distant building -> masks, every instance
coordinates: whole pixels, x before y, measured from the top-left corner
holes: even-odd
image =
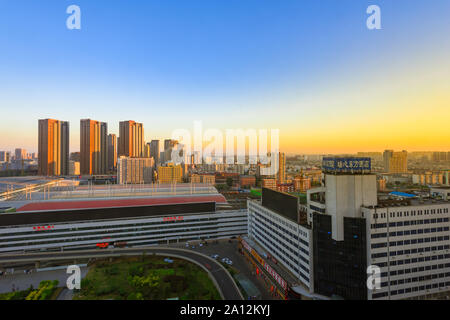
[[[381,192],[385,191],[386,189],[386,179],[384,178],[378,178],[377,181],[377,190]]]
[[[166,166],[159,166],[157,170],[158,175],[157,176],[158,182],[161,183],[175,183],[175,182],[179,183],[183,182],[183,174],[181,165],[173,166],[175,165],[170,164]]]
[[[73,161],[80,162],[80,152],[74,152],[70,153],[70,155],[69,160]]]
[[[0,151],[0,162],[10,162],[11,160],[11,155],[9,151]]]
[[[191,174],[190,177],[190,182],[193,183],[203,183],[213,185],[215,184],[215,175],[209,174]]]
[[[160,162],[160,147],[159,140],[152,140],[150,143],[150,157],[153,157],[155,161],[155,165],[158,165]]]
[[[256,184],[256,177],[254,176],[249,176],[241,175],[239,178],[239,183],[241,187],[254,187]]]
[[[170,139],[166,139],[165,141],[164,139],[164,161],[166,162],[170,162],[172,159],[172,152],[174,148],[178,145],[178,141]]]
[[[15,160],[23,160],[27,159],[27,153],[25,149],[21,148],[16,148],[15,151]]]
[[[269,178],[267,179],[262,179],[261,181],[261,185],[262,187],[276,190],[277,186],[277,181],[274,179]]]
[[[116,169],[117,165],[117,139],[115,134],[109,134],[108,137],[108,168],[110,171],[114,171]]]
[[[193,183],[201,183],[201,176],[197,174],[191,174],[190,178],[190,182]]]
[[[296,177],[298,178],[294,178],[293,182],[294,186],[294,191],[297,192],[305,192],[310,189],[311,189],[311,183],[312,179],[311,178],[303,177]]]
[[[152,183],[153,179],[153,171],[154,163],[153,158],[134,158],[121,156],[118,160],[117,167],[117,184],[145,184]]]
[[[78,162],[70,160],[69,163],[69,175],[76,176],[80,175],[80,162]]]
[[[136,121],[123,121],[119,123],[119,131],[118,152],[119,156],[134,157],[144,157],[144,141],[143,139],[144,135],[144,131],[143,124],[135,122]]]
[[[69,170],[69,122],[52,119],[40,119],[38,127],[38,174],[45,176],[52,176],[67,175]]]
[[[385,171],[387,173],[406,173],[408,172],[407,165],[407,151],[404,150],[400,152],[395,152],[392,150],[385,150],[383,154],[383,158]]]
[[[205,175],[201,175],[202,181],[200,182],[207,184],[214,185],[215,183],[215,175],[211,174],[203,174]]]
[[[436,172],[428,171],[430,172],[426,172],[418,174],[413,174],[412,176],[412,180],[413,184],[426,185],[441,185],[445,184],[445,173],[444,171],[440,171]]]
[[[283,183],[285,183],[286,175],[286,161],[285,154],[280,152],[279,155],[279,168],[277,178],[278,182],[282,184]]]
[[[95,175],[106,174],[108,171],[108,142],[107,123],[88,119],[82,119],[80,122],[80,166],[81,174],[86,175]]]

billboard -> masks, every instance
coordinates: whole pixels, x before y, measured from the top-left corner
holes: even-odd
[[[328,157],[323,159],[322,164],[322,168],[324,171],[340,173],[354,173],[371,172],[371,158],[365,157],[364,158],[360,157],[348,157],[342,158]]]

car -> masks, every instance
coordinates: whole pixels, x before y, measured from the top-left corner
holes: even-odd
[[[231,260],[227,260],[226,262],[228,265],[232,265],[233,264]]]
[[[165,258],[164,261],[168,263],[173,263],[173,260],[169,258]]]
[[[195,249],[195,246],[194,245],[190,248]]]
[[[200,242],[199,247],[202,247],[203,245],[203,243],[201,243]]]
[[[219,255],[218,254],[215,254],[211,255],[211,258],[216,259],[220,258],[219,257]]]

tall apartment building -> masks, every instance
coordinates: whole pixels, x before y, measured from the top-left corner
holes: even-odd
[[[82,175],[93,175],[106,174],[108,171],[108,144],[107,139],[108,135],[107,130],[107,123],[97,121],[89,119],[82,119],[80,122],[80,170]]]
[[[277,181],[281,184],[285,183],[286,177],[286,161],[285,154],[280,152],[278,157],[279,167],[278,173],[277,176]]]
[[[170,162],[172,159],[172,150],[178,145],[178,141],[170,139],[166,139],[165,141],[164,139],[164,161],[166,162]]]
[[[155,165],[159,165],[160,161],[160,141],[158,140],[152,140],[150,143],[150,157],[153,157],[154,161],[155,161]]]
[[[117,167],[117,142],[116,135],[114,134],[109,134],[108,137],[108,168],[110,171],[114,171]]]
[[[134,158],[121,156],[118,160],[117,167],[117,184],[145,184],[152,183],[153,179],[153,171],[154,163],[152,158]]]
[[[21,148],[16,148],[15,151],[15,160],[21,160],[29,158],[27,157],[27,153],[25,149]]]
[[[69,122],[52,119],[40,119],[38,125],[38,175],[51,176],[67,175],[69,170]]]
[[[0,151],[0,162],[10,162],[11,154],[9,151]]]
[[[383,154],[383,158],[385,170],[386,173],[407,173],[408,169],[407,168],[407,151],[404,150],[400,152],[395,152],[392,150],[385,150]]]
[[[144,146],[144,157],[146,158],[150,158],[150,143],[145,143]]]
[[[118,156],[135,157],[144,157],[144,129],[142,123],[138,123],[134,121],[123,121],[119,123]]]
[[[177,165],[175,166],[170,164],[167,166],[160,166],[157,168],[158,178],[158,182],[163,184],[166,183],[179,183],[183,182],[183,170],[181,165]]]

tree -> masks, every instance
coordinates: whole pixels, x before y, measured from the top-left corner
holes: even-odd
[[[233,179],[230,177],[229,176],[226,180],[226,183],[228,187],[232,187],[233,183]]]

